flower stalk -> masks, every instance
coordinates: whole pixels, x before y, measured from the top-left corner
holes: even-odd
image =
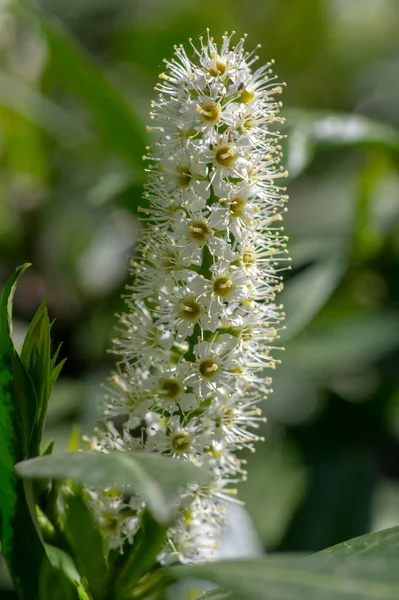
[[[245,461],[237,457],[237,451],[246,448],[253,451],[262,419],[259,403],[271,393],[271,379],[264,373],[279,361],[272,356],[283,316],[275,295],[283,288],[280,272],[288,258],[281,222],[287,195],[277,181],[287,175],[281,166],[280,134],[272,127],[281,121],[279,114],[281,103],[275,99],[282,91],[271,72],[271,63],[254,70],[257,55],[244,51],[244,38],[232,47],[232,35],[224,34],[220,48],[209,35],[200,41],[200,49],[190,42],[195,59],[191,60],[182,46],[175,47],[175,56],[160,76],[157,100],[152,103],[148,130],[157,137],[148,154],[148,181],[144,195],[149,207],[141,210],[145,229],[130,267],[134,282],[128,289],[126,313],[121,316],[119,334],[113,346],[119,358],[116,372],[111,377],[106,400],[107,431],[92,442],[99,449],[140,449],[169,455],[212,470],[213,484],[184,491],[180,519],[169,529],[167,543],[159,559],[165,564],[174,560],[191,563],[214,558],[217,549],[226,501],[235,495],[235,484],[246,477]],[[121,547],[126,540],[132,541],[139,525],[142,502],[110,490],[96,500],[111,547]]]

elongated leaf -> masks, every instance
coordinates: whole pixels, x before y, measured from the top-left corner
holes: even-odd
[[[69,492],[64,495],[65,505],[65,517],[63,522],[64,532],[72,551],[75,562],[82,576],[86,577],[91,591],[96,599],[105,598],[107,594],[107,582],[109,574],[105,558],[105,551],[102,537],[94,520],[93,515],[89,507],[83,498],[82,492],[78,487],[73,492]]]
[[[34,426],[30,443],[30,448],[29,457],[40,455],[40,444],[42,439],[49,398],[54,384],[65,361],[63,361],[58,365],[55,364],[58,354],[58,350],[55,354],[55,357],[51,358],[50,351],[51,340],[50,339],[50,333],[51,327],[48,316],[46,302],[45,300],[37,311],[29,326],[21,351],[21,360],[27,371],[32,381],[35,388],[37,400],[37,407]]]
[[[165,538],[168,526],[157,523],[149,512],[145,511],[140,525],[140,529],[134,539],[134,543],[127,550],[121,558],[121,560],[114,563],[114,567],[119,571],[114,587],[116,600],[122,600],[127,597],[128,593],[139,580],[147,573],[151,572],[157,562],[157,558],[165,542]]]
[[[93,116],[98,131],[104,142],[111,148],[120,154],[131,163],[142,168],[142,161],[141,157],[144,149],[143,128],[131,108],[117,89],[111,85],[102,71],[78,43],[60,25],[43,19],[43,24],[50,53],[50,61],[55,73],[60,75],[60,82],[83,100]]]
[[[46,564],[41,573],[40,582],[40,600],[79,600],[79,594],[77,588],[67,577],[64,572]]]
[[[384,530],[371,533],[351,539],[347,541],[328,548],[317,554],[319,556],[323,556],[335,558],[343,558],[353,556],[363,556],[390,557],[399,559],[399,527],[393,527]]]
[[[45,547],[46,553],[52,566],[63,571],[71,581],[78,583],[81,581],[81,577],[70,555],[63,550],[57,547],[50,544],[46,544]]]
[[[89,134],[84,123],[56,104],[50,99],[43,96],[16,78],[4,73],[0,73],[0,106],[8,108],[17,113],[31,123],[39,127],[48,134],[60,140],[65,146],[70,145],[89,137]]]
[[[256,561],[227,561],[189,567],[170,569],[167,573],[175,579],[190,577],[200,578],[212,581],[224,590],[231,592],[231,598],[236,600],[393,600],[399,597],[399,574],[396,560],[360,559],[337,560],[322,558],[304,558],[288,556],[271,557]]]
[[[41,570],[40,574],[39,591],[40,600],[79,600],[79,595],[76,584],[71,581],[63,570],[56,567],[50,563],[46,563]]]
[[[192,600],[227,600],[231,598],[231,594],[228,593],[230,592],[226,592],[216,589],[218,590],[212,590],[208,592],[203,593]]]
[[[315,112],[303,111],[294,109],[285,111],[289,132],[286,165],[292,177],[298,176],[311,162],[319,149],[346,147],[360,147],[380,149],[397,157],[399,153],[399,134],[393,127],[361,115]]]
[[[2,356],[9,370],[8,376],[5,371],[3,376],[11,382],[11,400],[15,405],[15,415],[16,423],[19,439],[19,446],[22,451],[22,456],[26,457],[35,421],[37,408],[37,397],[32,382],[13,345],[12,338],[12,307],[13,299],[17,284],[19,278],[30,264],[25,264],[17,269],[13,277],[8,281],[3,290],[0,302],[0,356]]]
[[[284,369],[289,373],[291,368],[299,368],[318,376],[337,370],[352,370],[357,368],[361,365],[368,364],[399,346],[399,316],[393,311],[384,310],[383,312],[368,311],[352,317],[345,317],[336,320],[327,337],[324,330],[308,328],[306,335],[301,334],[291,341],[284,359]]]
[[[0,301],[0,539],[3,553],[8,564],[16,589],[24,600],[38,600],[39,574],[41,565],[47,563],[44,549],[35,524],[34,508],[30,493],[30,484],[18,480],[14,471],[14,464],[24,458],[34,417],[36,407],[32,384],[13,346],[11,335],[11,320],[12,302],[18,279],[28,265],[24,265],[18,269],[5,286]]]
[[[17,472],[21,477],[34,478],[49,477],[55,479],[71,479],[83,485],[102,488],[111,487],[119,488],[127,485],[131,486],[132,491],[143,496],[148,503],[148,508],[159,523],[167,523],[173,515],[176,502],[177,490],[191,482],[204,483],[208,481],[210,477],[209,473],[186,462],[145,452],[120,452],[116,451],[109,454],[98,452],[74,452],[31,459],[20,463],[16,467]]]
[[[282,293],[281,298],[287,317],[285,323],[287,329],[283,336],[284,340],[292,338],[300,331],[305,328],[327,301],[337,286],[343,273],[343,268],[338,259],[310,267],[289,281]]]
[[[47,312],[46,301],[44,301],[37,311],[29,326],[21,351],[21,360],[30,376],[36,391],[37,401],[37,409],[34,427],[32,435],[30,456],[38,456],[40,443],[42,437],[44,422],[50,391],[50,326]]]

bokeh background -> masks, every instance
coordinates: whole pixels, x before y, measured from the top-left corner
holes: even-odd
[[[266,440],[248,460],[249,477],[239,490],[265,551],[314,551],[354,536],[399,523],[399,65],[399,13],[397,0],[185,0],[39,0],[32,2],[0,0],[0,285],[20,263],[28,261],[33,264],[20,283],[15,302],[15,338],[18,345],[39,303],[46,295],[53,326],[54,347],[62,341],[61,355],[68,359],[51,401],[46,436],[56,440],[56,450],[66,450],[71,436],[90,431],[98,416],[102,382],[112,368],[113,356],[107,353],[118,313],[124,308],[121,298],[127,277],[127,262],[140,229],[137,217],[144,175],[141,158],[149,141],[145,132],[148,107],[164,57],[171,57],[173,44],[197,38],[209,27],[217,39],[225,30],[249,33],[248,49],[260,42],[261,62],[275,57],[279,79],[288,83],[284,96],[286,124],[285,163],[290,171],[290,200],[286,223],[292,261],[282,299],[287,314],[282,365],[275,372],[274,395],[264,406]]]

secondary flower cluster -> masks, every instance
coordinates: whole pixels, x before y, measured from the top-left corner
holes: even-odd
[[[120,333],[114,348],[121,358],[108,390],[106,413],[108,433],[95,441],[101,448],[143,449],[173,456],[209,468],[214,476],[213,485],[188,489],[179,522],[169,530],[168,544],[160,560],[199,561],[213,557],[222,521],[225,500],[236,492],[230,486],[245,477],[244,463],[236,455],[237,449],[250,448],[259,438],[256,431],[262,419],[258,403],[269,395],[271,381],[263,371],[275,367],[276,359],[271,356],[281,319],[281,307],[275,303],[276,294],[281,288],[281,262],[286,259],[286,241],[279,223],[287,196],[275,181],[287,174],[278,166],[281,158],[280,135],[268,127],[279,121],[280,103],[273,98],[282,91],[271,72],[270,63],[254,71],[252,67],[258,57],[244,51],[244,38],[232,47],[231,36],[224,35],[219,48],[209,35],[198,50],[193,44],[194,62],[181,46],[175,48],[175,58],[167,62],[157,87],[159,94],[149,114],[154,123],[148,130],[156,135],[149,161],[143,220],[148,223],[131,266],[133,281],[127,298],[128,310],[120,319]],[[111,519],[110,544],[116,546],[133,537],[139,522],[140,503],[135,499],[127,501],[112,491],[98,502],[106,523]]]

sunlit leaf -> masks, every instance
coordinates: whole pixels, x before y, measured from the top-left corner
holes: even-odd
[[[204,483],[208,481],[210,477],[209,473],[186,462],[154,454],[142,452],[121,452],[115,451],[108,454],[97,452],[74,452],[31,459],[18,464],[16,468],[18,474],[23,477],[32,478],[49,477],[55,479],[70,479],[84,485],[100,488],[130,486],[133,492],[141,495],[147,500],[149,509],[157,520],[162,523],[168,522],[175,511],[177,500],[177,491],[191,482]]]
[[[188,577],[200,578],[212,581],[224,590],[231,592],[231,598],[235,600],[304,600],[394,600],[399,595],[399,574],[396,561],[380,560],[340,560],[292,557],[284,555],[280,557],[275,556],[255,561],[234,561],[218,562],[189,567],[170,569],[169,573],[173,578],[180,579]]]
[[[367,556],[399,558],[399,527],[393,527],[385,530],[370,533],[349,540],[326,549],[318,553],[318,556],[324,556],[334,558],[344,558],[354,556]]]

